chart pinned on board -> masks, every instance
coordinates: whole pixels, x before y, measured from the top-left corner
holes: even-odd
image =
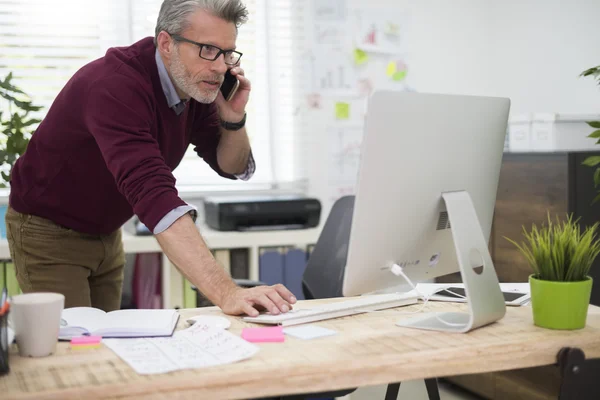
[[[328,127],[329,148],[330,172],[330,184],[334,186],[345,185],[345,186],[352,185],[356,183],[359,166],[363,133],[363,127],[360,125],[349,125],[347,126],[332,126]]]
[[[313,91],[325,95],[356,95],[358,90],[357,87],[357,76],[352,64],[352,60],[349,54],[339,49],[333,49],[330,51],[316,51],[313,57]]]
[[[403,61],[400,60],[396,61],[390,61],[387,66],[386,71],[386,75],[390,78],[395,81],[400,81],[406,78],[407,72],[407,65]]]
[[[346,17],[346,0],[312,0],[313,15],[315,20],[320,22],[325,21],[343,21]]]
[[[355,26],[355,44],[358,49],[369,52],[392,54],[399,54],[405,51],[403,36],[404,36],[404,26],[406,23],[406,19],[404,15],[400,15],[397,9],[386,10],[376,9],[361,9],[354,12]]]

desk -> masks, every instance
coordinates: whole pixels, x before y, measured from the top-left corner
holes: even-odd
[[[57,355],[36,359],[18,357],[13,345],[10,362],[11,374],[0,379],[0,391],[3,399],[95,398],[109,396],[124,399],[226,399],[249,398],[350,388],[418,379],[523,368],[554,364],[560,348],[575,346],[583,350],[587,358],[600,358],[600,307],[590,307],[587,328],[577,331],[555,331],[538,328],[533,325],[530,307],[508,308],[506,317],[499,322],[466,334],[421,331],[394,326],[395,320],[412,316],[403,313],[418,309],[419,305],[317,322],[322,326],[338,331],[337,335],[307,341],[286,337],[286,342],[261,344],[261,351],[253,358],[236,364],[196,370],[185,370],[162,375],[139,376],[107,348],[87,351],[70,351],[65,343],[60,343]],[[465,310],[464,304],[429,302],[426,308],[433,311],[448,311]],[[181,310],[180,328],[185,318],[200,314],[221,314],[217,308]],[[232,321],[231,331],[237,335],[243,327],[254,326],[234,317],[229,317]],[[302,301],[298,307],[312,306],[314,301]]]

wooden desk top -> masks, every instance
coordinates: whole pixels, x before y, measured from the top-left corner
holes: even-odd
[[[0,378],[0,397],[48,399],[116,397],[120,398],[183,399],[222,399],[255,398],[277,395],[332,390],[418,379],[523,368],[553,364],[560,348],[577,346],[585,352],[587,358],[600,358],[600,308],[590,307],[587,328],[577,331],[553,331],[533,326],[530,307],[508,308],[506,317],[499,322],[466,334],[432,332],[398,327],[395,321],[415,315],[402,314],[419,309],[419,305],[318,322],[318,325],[339,331],[337,335],[306,341],[288,337],[284,343],[260,344],[261,350],[255,357],[235,364],[194,370],[186,370],[160,375],[138,375],[108,348],[70,351],[67,343],[60,343],[56,356],[35,359],[19,357],[14,344],[11,350],[10,374]],[[464,304],[429,302],[425,311],[449,311],[464,310]],[[185,318],[199,314],[222,314],[215,308],[181,310],[180,328],[185,326]],[[254,326],[234,317],[229,317],[232,322],[231,332],[239,334],[243,327]],[[301,302],[299,307],[313,306],[314,302]]]

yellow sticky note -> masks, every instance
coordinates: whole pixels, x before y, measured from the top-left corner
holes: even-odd
[[[349,103],[341,102],[337,102],[335,105],[335,110],[336,118],[339,119],[349,119],[350,113],[350,105]]]
[[[390,77],[392,77],[396,72],[397,68],[396,66],[396,62],[392,61],[388,63],[386,70],[386,75]]]
[[[354,60],[356,65],[361,65],[367,62],[368,60],[368,54],[364,51],[360,49],[355,49],[354,52]]]

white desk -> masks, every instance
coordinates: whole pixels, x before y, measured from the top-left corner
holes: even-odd
[[[200,223],[198,227],[209,248],[214,250],[218,249],[249,248],[249,278],[255,280],[259,279],[259,248],[264,247],[295,246],[304,247],[316,243],[321,227],[308,229],[246,232],[226,232],[216,231]],[[162,272],[162,296],[165,308],[183,307],[183,277],[163,253]],[[123,229],[123,245],[126,253],[153,253],[162,251],[154,236],[136,236]],[[11,259],[7,239],[0,239],[0,259]]]

